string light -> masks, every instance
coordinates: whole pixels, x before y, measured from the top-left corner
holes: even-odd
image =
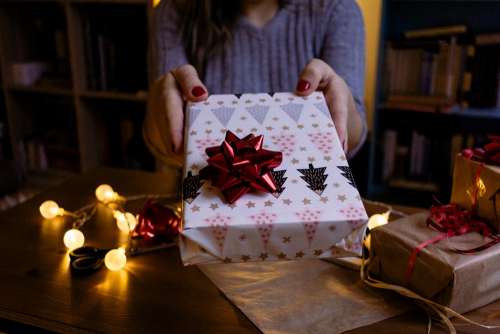
[[[109,270],[114,271],[118,271],[124,268],[126,264],[127,260],[127,258],[125,254],[125,249],[123,248],[119,248],[117,249],[113,249],[109,251],[108,252],[105,257],[104,260],[105,265]]]
[[[135,216],[129,212],[124,213],[118,210],[114,210],[114,217],[116,220],[117,226],[121,232],[129,232],[133,230],[137,224],[137,220]]]
[[[39,210],[42,216],[47,219],[52,219],[58,216],[62,216],[65,212],[64,209],[60,208],[58,204],[54,201],[50,200],[44,202],[40,205]]]
[[[120,196],[113,189],[110,185],[106,184],[101,184],[96,188],[95,193],[96,197],[100,202],[104,203],[108,203],[119,200]]]
[[[76,229],[70,229],[64,234],[63,241],[65,246],[70,250],[72,250],[83,246],[85,241],[85,239],[84,235],[80,230]]]

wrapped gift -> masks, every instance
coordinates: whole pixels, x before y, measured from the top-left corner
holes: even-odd
[[[500,166],[496,166],[486,163],[469,159],[460,154],[455,159],[451,203],[457,204],[462,207],[474,211],[477,216],[484,219],[498,232],[500,232]]]
[[[339,140],[323,95],[318,92],[308,97],[298,97],[290,93],[229,95],[211,95],[207,101],[189,104],[186,111],[186,155],[183,188],[183,228],[181,236],[181,253],[184,264],[278,260],[293,260],[311,258],[320,258],[360,254],[367,221],[367,216]],[[216,155],[236,150],[236,144],[231,148],[224,148],[220,145],[225,140],[230,143],[249,140],[253,143],[260,143],[262,151],[267,149],[265,166],[275,166],[254,182],[245,180],[244,184],[255,184],[253,191],[225,189],[222,175],[214,175],[225,168],[206,169],[209,154],[212,165],[223,163],[224,159],[218,161]],[[274,186],[269,188],[265,184],[271,178]],[[238,199],[231,195],[243,193]]]
[[[458,250],[466,250],[474,248],[485,243],[485,239],[481,234],[474,232],[442,239],[438,242],[430,243],[421,249],[411,267],[412,271],[408,276],[408,270],[411,256],[417,247],[422,246],[424,242],[440,239],[441,232],[435,230],[427,226],[428,212],[423,212],[399,220],[377,228],[371,231],[370,261],[368,266],[368,270],[371,276],[384,282],[406,287],[423,297],[434,301],[461,313],[483,306],[500,298],[500,246],[494,246],[473,254],[460,254]]]

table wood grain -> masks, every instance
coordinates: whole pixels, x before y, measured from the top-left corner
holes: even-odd
[[[68,333],[113,333],[117,332],[138,333],[258,333],[259,331],[237,308],[233,306],[195,266],[185,267],[181,264],[177,248],[130,258],[125,269],[119,272],[113,272],[103,269],[91,275],[82,277],[71,275],[69,268],[69,259],[62,241],[63,234],[71,226],[70,222],[60,218],[50,221],[40,218],[38,207],[45,200],[52,199],[68,210],[74,210],[94,200],[94,190],[101,183],[109,183],[122,195],[135,195],[140,193],[161,194],[177,193],[176,184],[170,175],[111,169],[98,169],[72,179],[60,186],[40,195],[9,211],[0,213],[0,320],[0,331],[13,332],[25,332],[37,329]],[[122,245],[127,238],[117,230],[109,209],[99,206],[95,217],[83,227],[88,244],[100,247],[113,247]],[[417,311],[348,332],[354,334],[393,333],[424,333],[427,319],[423,313]],[[484,317],[500,312],[500,303],[495,303],[475,312]],[[458,328],[461,333],[492,333],[467,326]],[[135,213],[143,204],[142,200],[128,204],[127,209]],[[434,327],[433,333],[446,333]],[[413,208],[407,208],[407,212],[418,210]]]

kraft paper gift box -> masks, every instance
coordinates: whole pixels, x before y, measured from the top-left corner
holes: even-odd
[[[417,257],[411,277],[408,283],[405,277],[408,262],[410,255],[419,244],[435,237],[441,233],[429,228],[426,224],[428,213],[424,212],[412,215],[371,230],[370,259],[368,270],[371,276],[386,283],[399,285],[406,287],[423,297],[437,302],[443,306],[447,306],[460,313],[464,313],[492,302],[500,298],[500,245],[494,246],[473,255],[458,254],[454,249],[468,250],[483,245],[486,241],[484,237],[475,232],[442,240],[423,249]]]
[[[500,232],[500,167],[491,165],[483,164],[479,162],[467,159],[460,154],[455,159],[451,202],[469,210],[472,208],[472,194],[474,186],[478,188],[477,201],[477,216],[484,219],[498,232]],[[478,181],[476,175],[480,176]]]
[[[188,104],[186,112],[185,149],[186,153],[183,188],[183,228],[180,240],[180,247],[183,263],[187,265],[202,263],[290,260],[360,255],[367,222],[367,216],[339,140],[323,94],[317,92],[306,98],[296,96],[290,93],[227,95],[211,95],[207,101]],[[199,177],[200,169],[207,165],[205,148],[220,145],[224,139],[227,129],[241,138],[251,133],[264,136],[264,149],[282,152],[283,162],[272,172],[278,190],[274,193],[256,192],[247,193],[232,204],[227,203],[218,189]]]

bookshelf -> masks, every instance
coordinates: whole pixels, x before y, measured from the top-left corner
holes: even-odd
[[[0,4],[0,144],[2,148],[0,160],[14,161],[18,168],[28,173],[39,175],[41,171],[81,172],[100,166],[149,169],[154,169],[154,160],[142,142],[142,124],[146,109],[148,83],[147,46],[152,10],[151,0],[2,0]]]
[[[433,203],[433,195],[446,204],[449,200],[454,156],[463,148],[481,144],[488,133],[499,133],[500,126],[500,43],[483,44],[478,36],[491,36],[500,32],[500,22],[497,18],[500,8],[500,2],[480,1],[384,0],[377,89],[377,104],[370,144],[370,174],[368,178],[368,197],[407,204],[427,206]],[[405,33],[438,28],[451,27],[454,32],[436,36],[414,38]],[[482,64],[489,64],[490,68],[485,69]]]

